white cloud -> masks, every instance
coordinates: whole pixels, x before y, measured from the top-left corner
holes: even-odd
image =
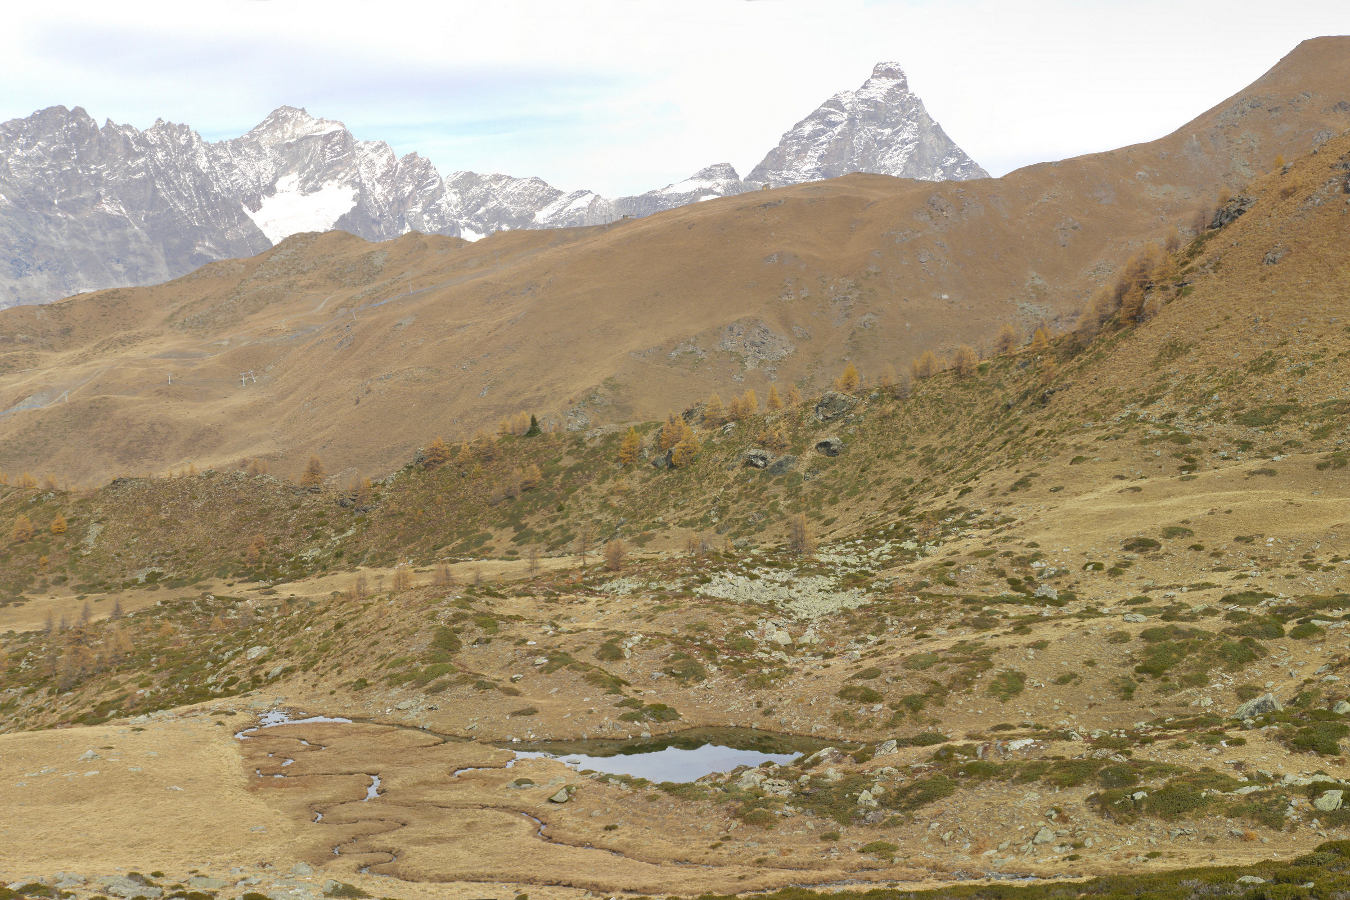
[[[937,120],[972,156],[997,174],[1022,164],[1146,140],[1170,131],[1253,80],[1305,37],[1348,30],[1343,2],[1236,3],[1231,0],[1168,2],[860,0],[687,0],[677,4],[623,0],[495,0],[491,3],[245,2],[138,2],[133,25],[126,6],[80,1],[49,8],[37,3],[7,12],[8,53],[0,63],[0,118],[23,116],[44,105],[83,105],[91,114],[144,127],[160,116],[187,123],[213,138],[239,133],[285,102],[346,122],[359,137],[386,139],[400,152],[421,151],[445,171],[466,168],[539,175],[564,188],[590,187],[613,195],[661,186],[712,162],[730,161],[744,174],[786,129],[836,90],[857,87],[877,59],[898,59]]]

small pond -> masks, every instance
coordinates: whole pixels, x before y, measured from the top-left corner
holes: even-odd
[[[744,729],[693,729],[656,738],[619,741],[590,740],[509,745],[519,759],[554,758],[575,769],[642,778],[652,782],[690,782],[709,774],[727,772],[742,766],[755,767],[767,762],[786,764],[825,745],[822,741]]]

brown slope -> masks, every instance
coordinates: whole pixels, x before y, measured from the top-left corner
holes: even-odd
[[[1350,127],[1350,38],[1322,38],[1304,43],[1252,86],[1160,141],[1020,170],[1001,179],[937,184],[861,175],[705,203],[610,227],[496,235],[476,244],[414,235],[376,246],[345,235],[298,236],[254,259],[218,263],[163,286],[107,292],[0,314],[0,469],[52,471],[80,480],[268,454],[289,471],[314,449],[335,465],[382,472],[435,433],[464,434],[523,408],[573,426],[657,415],[715,390],[764,389],[769,380],[821,385],[851,358],[868,374],[903,365],[924,349],[987,341],[1001,324],[1063,321],[1132,248],[1188,221],[1219,192]]]

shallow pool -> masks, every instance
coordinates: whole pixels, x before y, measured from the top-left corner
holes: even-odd
[[[593,755],[582,753],[562,753],[539,751],[516,751],[517,759],[546,758],[556,759],[575,769],[638,777],[653,782],[690,782],[708,774],[728,772],[742,766],[756,767],[766,762],[787,764],[799,757],[798,753],[771,753],[758,750],[736,748],[707,743],[692,748],[672,746],[630,749],[610,755]]]

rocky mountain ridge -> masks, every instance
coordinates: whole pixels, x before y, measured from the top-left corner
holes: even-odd
[[[218,259],[253,255],[298,232],[342,229],[373,242],[416,231],[476,239],[496,231],[605,224],[625,217],[640,217],[700,201],[738,194],[753,187],[786,185],[860,171],[931,180],[983,177],[985,173],[948,139],[908,88],[898,64],[882,63],[858,91],[838,93],[789,132],[746,181],[727,162],[705,167],[686,179],[639,195],[610,199],[588,190],[563,191],[538,178],[459,171],[443,177],[430,161],[414,153],[399,157],[384,141],[358,141],[343,124],[283,105],[241,137],[210,143],[186,125],[158,121],[145,131],[108,121],[101,127],[80,107],[55,106],[0,125],[0,256],[9,271],[0,270],[0,306],[45,302],[87,290],[161,282]]]

